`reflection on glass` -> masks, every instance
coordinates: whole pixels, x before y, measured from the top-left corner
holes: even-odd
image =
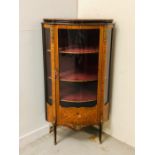
[[[109,92],[110,94],[109,89],[109,79],[110,81],[109,76],[110,72],[109,74],[110,68],[110,59],[111,55],[110,57],[111,51],[111,39],[112,31],[113,30],[109,29],[107,30],[106,31],[107,39],[106,54],[106,61],[105,59],[106,65],[105,72],[104,87],[104,103],[108,103],[109,101],[109,94],[110,96]]]
[[[97,76],[98,60],[98,54],[86,54],[80,55],[60,54],[60,80],[65,81],[80,82],[89,81],[93,81],[97,80]]]
[[[52,94],[51,89],[52,89],[51,74],[51,60],[50,45],[50,29],[45,29],[45,45],[46,49],[45,53],[46,57],[46,67],[47,65],[46,70],[46,74],[47,88],[47,102],[50,104],[52,104]]]
[[[95,29],[91,30],[71,30],[61,29],[57,32],[59,32],[59,56],[60,78],[60,104],[63,106],[68,107],[72,106],[77,107],[88,106],[92,106],[96,105],[97,97],[97,91],[98,69],[98,59],[99,37],[99,30]]]

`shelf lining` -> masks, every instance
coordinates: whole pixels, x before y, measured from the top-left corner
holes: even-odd
[[[95,101],[97,100],[97,96],[95,92],[95,91],[86,90],[82,90],[78,92],[64,92],[64,94],[61,94],[60,101],[71,102],[77,102],[75,103],[82,102],[88,102]]]
[[[94,48],[67,48],[69,49],[66,49],[62,50],[64,49],[59,49],[59,53],[61,53],[64,54],[62,53],[67,54],[91,54],[95,53],[93,54],[98,53],[98,49]]]
[[[83,73],[71,71],[66,71],[68,72],[64,72],[60,73],[60,81],[75,82],[84,82],[97,81],[98,80],[97,75],[97,73],[91,73],[87,72]]]

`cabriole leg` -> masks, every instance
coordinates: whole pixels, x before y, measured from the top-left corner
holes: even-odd
[[[57,126],[55,122],[54,127],[54,145],[58,144],[57,143],[57,138],[56,140],[57,136],[56,138],[57,134]]]
[[[99,141],[101,145],[102,142],[102,123],[100,123],[99,126]]]

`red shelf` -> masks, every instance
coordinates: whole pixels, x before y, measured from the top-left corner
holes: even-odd
[[[96,101],[97,97],[95,92],[94,91],[86,90],[80,90],[82,91],[68,93],[66,92],[65,91],[61,98],[61,101],[70,102],[85,102]]]
[[[67,48],[63,49],[61,48],[59,49],[60,53],[64,53],[75,54],[88,54],[91,53],[89,54],[94,53],[98,53],[98,49],[92,48]]]
[[[72,71],[67,71],[60,73],[60,80],[63,81],[78,82],[83,82],[92,81],[96,81],[97,79],[97,73],[92,73],[86,72],[84,73]]]

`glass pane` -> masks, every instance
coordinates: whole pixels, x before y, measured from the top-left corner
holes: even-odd
[[[111,45],[112,29],[107,29],[106,32],[107,39],[106,54],[106,63],[105,61],[106,65],[106,69],[104,83],[104,103],[108,103],[109,101],[109,79],[110,81],[109,76],[110,63]]]
[[[97,102],[97,94],[98,72],[98,60],[99,38],[99,30],[97,29],[85,30],[73,30],[59,29],[58,33],[59,37],[59,51],[60,83],[60,102],[61,106],[68,107],[86,107],[95,106]]]
[[[46,90],[47,88],[46,92],[47,94],[46,93],[47,97],[47,102],[50,104],[52,104],[52,94],[51,90],[52,88],[51,73],[51,58],[50,43],[50,29],[45,29],[45,43],[46,51],[45,49],[46,61],[46,79],[47,83]]]
[[[46,50],[50,49],[50,29],[49,28],[47,29],[46,27],[45,32],[45,36],[46,44],[45,42],[46,46]]]

